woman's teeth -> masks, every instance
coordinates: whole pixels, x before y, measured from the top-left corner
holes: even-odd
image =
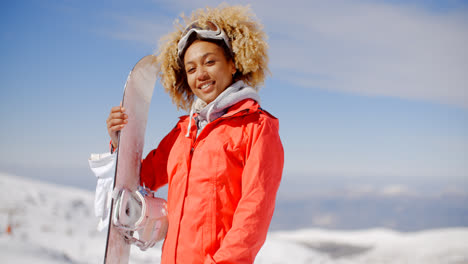
[[[200,89],[204,89],[208,87],[214,83],[212,82],[205,84],[200,87]]]

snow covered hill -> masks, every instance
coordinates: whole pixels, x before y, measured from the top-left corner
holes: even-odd
[[[93,193],[79,189],[43,183],[0,173],[0,263],[101,263],[105,242],[105,234],[96,231],[97,222],[93,212]],[[401,233],[386,229],[375,229],[355,231],[335,231],[319,229],[308,229],[283,232],[278,231],[270,233],[264,246],[257,257],[256,264],[282,264],[323,263],[327,264],[364,263],[442,263],[457,264],[468,263],[468,228],[451,228],[409,233]],[[161,244],[143,253],[136,247],[132,247],[131,263],[159,263]],[[9,223],[12,227],[11,234],[6,231]]]
[[[105,232],[96,231],[97,221],[93,208],[94,194],[80,189],[36,182],[29,179],[0,174],[0,226],[1,230],[0,241],[0,263],[101,263],[105,246]],[[159,263],[160,247],[140,253],[138,249],[133,250],[132,263]],[[12,234],[8,236],[5,232],[8,221],[12,226]]]

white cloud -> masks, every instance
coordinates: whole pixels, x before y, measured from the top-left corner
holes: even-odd
[[[121,16],[115,18],[125,27],[121,30],[110,33],[113,37],[120,39],[127,40],[136,40],[143,43],[154,45],[157,43],[158,38],[157,36],[164,32],[161,24],[154,21],[141,19],[128,16]]]
[[[313,217],[312,222],[313,225],[315,226],[326,227],[330,227],[334,225],[338,222],[338,220],[336,216],[332,214],[321,214]]]
[[[468,49],[468,18],[464,10],[436,12],[422,6],[366,1],[269,1],[261,0],[251,4],[253,10],[262,21],[270,37],[270,65],[274,77],[309,88],[316,88],[374,96],[389,96],[448,104],[468,108]],[[113,36],[118,38],[156,44],[157,38],[170,31],[174,18],[164,17],[154,20],[131,17],[118,18],[123,25]],[[183,1],[174,2],[158,1],[154,4],[163,5],[177,13],[188,13],[195,8],[207,6],[218,6],[218,1]],[[247,4],[246,0],[234,3]]]
[[[389,185],[383,188],[382,193],[383,196],[394,196],[411,195],[412,193],[410,189],[407,186],[399,184],[395,184],[393,185]]]
[[[468,107],[468,52],[465,47],[468,43],[468,25],[466,17],[460,13],[432,13],[422,8],[363,2],[327,1],[327,5],[316,3],[294,5],[282,8],[281,3],[275,4],[275,8],[264,9],[260,11],[265,18],[265,23],[271,36],[271,66],[276,76],[307,87],[327,89],[369,95],[390,96],[430,101]],[[293,15],[281,16],[282,9]]]
[[[154,15],[153,17],[147,16],[141,16],[137,17],[129,15],[115,14],[105,14],[112,23],[112,26],[104,25],[94,30],[98,33],[115,39],[135,42],[150,46],[152,49],[156,50],[160,37],[161,37],[171,31],[173,27],[173,22],[170,18]]]

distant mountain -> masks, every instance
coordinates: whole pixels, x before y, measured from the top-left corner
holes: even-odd
[[[389,196],[370,193],[356,196],[343,193],[330,195],[318,195],[305,199],[282,200],[278,198],[275,214],[272,223],[272,230],[280,230],[313,227],[335,229],[364,229],[378,227],[383,227],[403,231],[416,231],[428,229],[452,227],[468,227],[468,196],[455,194],[427,195],[414,195],[405,193]]]
[[[400,231],[417,231],[437,228],[460,227],[468,227],[468,187],[465,182],[449,182],[445,183],[440,179],[427,179],[427,182],[415,182],[406,184],[392,184],[390,179],[385,182],[379,182],[375,179],[365,178],[359,178],[360,182],[347,177],[326,179],[326,177],[309,177],[309,181],[299,182],[292,182],[287,177],[281,185],[274,216],[271,225],[272,230],[291,230],[311,227],[333,229],[364,229],[380,227],[388,228]],[[392,179],[396,181],[404,181],[401,179]]]
[[[0,263],[35,264],[82,263],[101,263],[105,244],[105,234],[96,231],[97,222],[93,212],[93,193],[79,189],[43,183],[27,179],[0,173]],[[269,234],[266,242],[256,260],[255,264],[285,264],[316,263],[333,264],[356,263],[446,263],[450,264],[468,263],[468,228],[451,228],[412,233],[401,233],[386,229],[372,229],[356,231],[336,231],[320,229],[303,229],[288,231],[276,231]],[[132,248],[131,263],[159,263],[161,243],[154,248],[144,252],[135,247]],[[292,220],[296,217],[309,217],[305,211],[304,214],[296,213],[285,219]],[[325,224],[334,218],[325,216],[321,221]],[[10,235],[6,232],[8,223],[12,227]],[[291,206],[301,207],[292,202]]]

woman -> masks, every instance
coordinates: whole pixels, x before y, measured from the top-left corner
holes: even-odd
[[[280,183],[283,165],[283,149],[278,133],[278,120],[260,107],[256,88],[263,83],[267,66],[265,34],[247,7],[224,5],[213,9],[201,9],[194,12],[191,17],[184,19],[187,23],[166,37],[158,56],[162,84],[177,106],[190,111],[190,115],[181,117],[176,126],[143,161],[141,171],[141,184],[155,190],[168,183],[168,212],[169,226],[162,253],[162,263],[252,263],[265,240],[274,208],[276,193]],[[127,125],[127,117],[122,107],[113,107],[106,122],[113,149],[117,148],[117,132]]]

